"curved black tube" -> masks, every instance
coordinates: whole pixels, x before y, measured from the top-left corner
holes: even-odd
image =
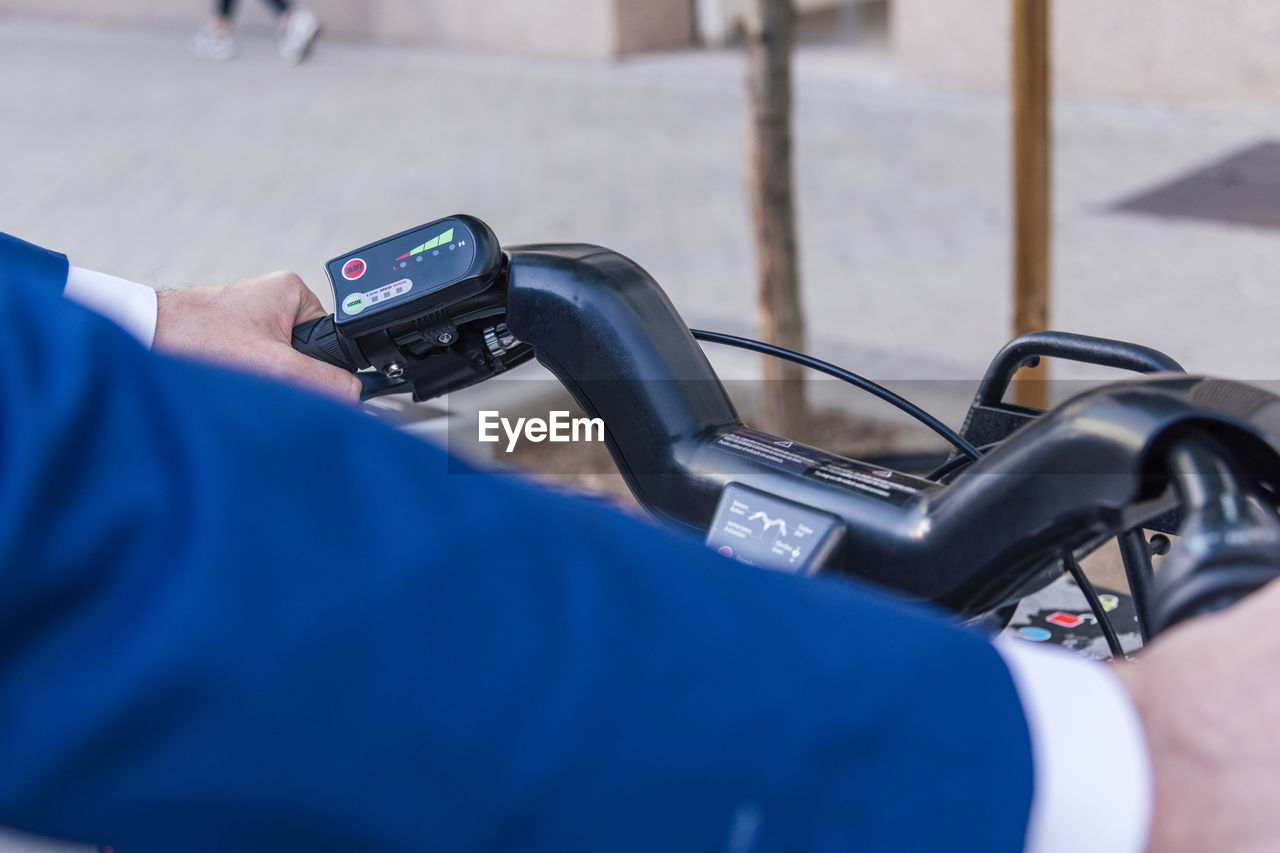
[[[945,486],[746,429],[706,358],[675,309],[650,276],[631,260],[599,247],[574,244],[509,249],[508,325],[562,381],[587,413],[604,419],[609,449],[639,501],[655,515],[703,533],[725,485],[733,481],[836,516],[845,524],[844,546],[825,567],[972,614],[983,613],[1043,585],[1057,575],[1057,560],[1063,548],[1081,548],[1139,525],[1176,505],[1176,496],[1160,479],[1166,445],[1180,430],[1205,429],[1230,437],[1251,477],[1280,483],[1280,398],[1242,383],[1175,375],[1122,381],[1088,391],[1022,428]]]
[[[1129,343],[1077,334],[1053,331],[1042,331],[1024,334],[1005,345],[992,361],[975,397],[975,405],[995,405],[1002,400],[1014,375],[1020,367],[1033,365],[1040,357],[1054,357],[1142,373],[1174,372],[1185,373],[1180,364],[1165,354],[1151,348]]]

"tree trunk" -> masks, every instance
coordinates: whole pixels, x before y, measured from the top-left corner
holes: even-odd
[[[1048,328],[1050,291],[1051,210],[1051,133],[1049,0],[1012,0],[1011,19],[1012,66],[1014,223],[1013,246],[1014,289],[1013,332],[1015,336]],[[1043,361],[1038,368],[1021,370],[1013,388],[1016,402],[1039,409],[1048,407],[1047,368]]]
[[[801,307],[794,214],[791,148],[791,58],[794,18],[790,0],[755,0],[755,15],[748,32],[748,79],[750,107],[749,171],[758,271],[757,318],[763,340],[798,351],[804,347],[804,323]],[[803,367],[767,357],[764,362],[764,429],[790,436],[798,434],[807,420]]]

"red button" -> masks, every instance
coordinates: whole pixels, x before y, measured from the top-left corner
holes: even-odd
[[[356,280],[362,277],[365,273],[367,269],[365,261],[359,258],[355,258],[348,261],[342,269],[342,273],[345,279],[350,280]]]
[[[1086,620],[1077,615],[1061,611],[1058,611],[1046,617],[1046,621],[1065,627],[1070,628],[1076,627]]]

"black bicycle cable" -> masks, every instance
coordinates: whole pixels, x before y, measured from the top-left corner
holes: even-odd
[[[1083,593],[1102,631],[1113,658],[1117,660],[1124,660],[1126,656],[1113,625],[1092,583],[1088,578],[1072,552],[1065,548],[1062,553],[1062,561],[1076,583]]]
[[[933,470],[924,475],[925,479],[938,482],[945,483],[947,478],[956,474],[970,465],[976,460],[963,455],[954,455]],[[985,455],[998,445],[998,442],[992,442],[978,447],[979,454]]]
[[[845,381],[889,403],[933,430],[965,455],[948,460],[928,475],[928,480],[945,477],[980,459],[994,444],[987,445],[979,449],[917,405],[876,382],[828,362],[782,347],[739,336],[697,329],[689,329],[695,339],[736,347],[793,362]],[[1092,583],[1085,574],[1073,554],[1065,549],[1062,556],[1063,563],[1083,593],[1101,629],[1113,657],[1123,659],[1125,655],[1113,625]]]
[[[887,402],[923,424],[945,439],[973,461],[980,459],[983,454],[960,435],[917,405],[876,382],[828,362],[785,348],[751,339],[733,335],[696,329],[689,329],[695,339],[736,347],[792,362],[843,380]]]

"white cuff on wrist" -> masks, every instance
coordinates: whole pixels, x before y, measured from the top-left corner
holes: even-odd
[[[1025,848],[1028,853],[1052,853],[1096,849],[1105,838],[1105,849],[1137,853],[1145,850],[1153,804],[1153,785],[1144,729],[1127,691],[1106,665],[1057,648],[1038,646],[1013,638],[998,638],[994,643],[1010,671],[1025,712],[1032,743],[1034,767],[1034,792]]]
[[[147,286],[106,274],[71,266],[69,270],[64,294],[68,299],[105,317],[120,326],[148,348],[152,345],[156,328],[157,302],[155,291]]]

